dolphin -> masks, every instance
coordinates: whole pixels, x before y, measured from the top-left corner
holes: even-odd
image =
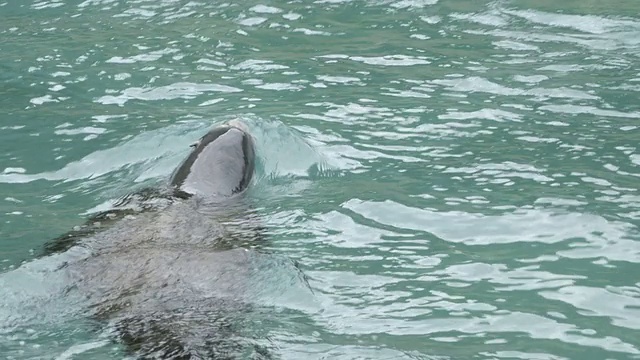
[[[255,171],[255,143],[244,122],[236,119],[215,127],[191,145],[192,150],[171,175],[167,187],[150,187],[125,195],[113,204],[113,209],[100,212],[89,218],[86,223],[63,235],[48,241],[44,244],[42,256],[65,251],[82,239],[102,230],[126,216],[149,210],[159,210],[162,206],[173,203],[178,200],[193,198],[215,202],[227,202],[230,206],[247,189]]]
[[[227,125],[214,128],[192,145],[193,150],[180,166],[176,170],[172,176],[170,183],[179,194],[186,195],[195,195],[205,197],[227,197],[244,191],[248,186],[253,176],[255,164],[255,152],[253,139],[248,133],[244,123],[234,120]]]
[[[126,196],[118,202],[116,208],[96,215],[80,228],[53,240],[45,246],[45,253],[66,252],[69,260],[58,271],[64,271],[69,293],[83,298],[92,317],[110,325],[116,340],[122,344],[127,354],[139,359],[229,359],[244,358],[267,359],[272,357],[266,347],[260,344],[259,337],[246,335],[247,327],[243,327],[256,313],[250,302],[265,272],[260,261],[260,253],[252,250],[263,240],[243,196],[250,184],[255,170],[255,153],[254,142],[245,125],[239,121],[232,121],[212,129],[192,145],[192,150],[172,174],[166,189],[148,189]]]

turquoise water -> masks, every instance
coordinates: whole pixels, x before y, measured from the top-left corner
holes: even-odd
[[[0,313],[0,357],[11,359],[122,359],[121,349],[74,312],[74,305],[56,299],[48,289],[57,283],[51,272],[55,260],[35,258],[44,242],[82,223],[84,217],[124,193],[163,181],[189,150],[188,145],[213,125],[234,118],[244,118],[256,138],[260,160],[251,195],[269,232],[273,252],[299,262],[313,291],[296,285],[262,300],[273,305],[270,320],[253,323],[281,359],[640,359],[640,41],[640,2],[633,0],[591,1],[483,1],[439,0],[208,2],[170,0],[0,1]],[[261,286],[276,288],[287,275],[283,268]]]

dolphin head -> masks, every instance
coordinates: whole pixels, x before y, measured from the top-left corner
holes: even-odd
[[[247,188],[252,178],[254,172],[255,152],[253,140],[245,125],[239,121],[235,120],[214,128],[192,145],[193,149],[189,155],[173,173],[170,183],[179,196],[186,197],[194,196],[211,197],[228,197],[241,192]]]

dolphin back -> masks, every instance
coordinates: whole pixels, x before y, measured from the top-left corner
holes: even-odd
[[[241,192],[247,188],[252,178],[255,165],[255,152],[253,138],[243,127],[232,125],[224,125],[212,129],[197,142],[189,155],[175,171],[171,178],[170,184],[179,194],[187,197],[194,195],[208,197],[227,197]]]

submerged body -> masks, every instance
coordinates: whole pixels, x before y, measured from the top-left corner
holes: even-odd
[[[74,257],[63,270],[75,293],[84,297],[94,317],[108,322],[117,329],[117,335],[132,353],[143,359],[154,358],[171,359],[234,358],[243,350],[252,348],[248,340],[239,335],[242,330],[239,326],[248,316],[256,278],[261,274],[255,272],[261,266],[260,257],[266,256],[241,245],[232,243],[234,239],[247,242],[251,240],[238,230],[235,234],[229,231],[225,223],[210,217],[210,212],[202,212],[192,200],[174,203],[157,212],[148,212],[124,218],[106,230],[84,240],[81,245],[73,250]]]
[[[69,290],[85,298],[93,316],[111,324],[129,352],[143,359],[236,359],[246,350],[254,353],[250,358],[263,358],[255,344],[240,335],[242,322],[247,319],[251,292],[262,271],[257,260],[263,255],[250,249],[259,236],[250,213],[239,195],[248,187],[254,171],[254,149],[251,137],[241,125],[236,123],[215,128],[199,140],[190,154],[172,175],[169,192],[163,195],[165,202],[141,208],[148,211],[110,211],[95,217],[103,222],[98,226],[90,225],[84,230],[60,238],[48,247],[49,251],[69,250],[69,261],[58,271],[63,271],[70,285]],[[146,198],[162,193],[152,191],[141,197]]]

